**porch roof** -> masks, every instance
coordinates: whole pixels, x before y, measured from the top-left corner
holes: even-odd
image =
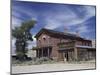
[[[90,46],[85,46],[77,45],[74,47],[81,48],[92,49],[96,49],[94,47]]]

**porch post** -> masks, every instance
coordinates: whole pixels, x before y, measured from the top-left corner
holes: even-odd
[[[43,48],[41,49],[42,51],[41,50],[42,54],[41,56],[43,57]]]
[[[40,57],[40,50],[38,48],[38,57]]]
[[[38,58],[38,48],[36,52],[37,52],[37,55],[36,55]]]
[[[88,61],[89,59],[89,51],[87,49],[88,57]]]
[[[48,49],[48,58],[49,56],[49,47]]]
[[[75,58],[73,59],[78,60],[78,56],[77,49],[75,46],[74,51],[74,56]]]

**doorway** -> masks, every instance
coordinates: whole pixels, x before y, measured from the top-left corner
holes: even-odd
[[[67,51],[63,52],[63,55],[64,61],[72,61],[74,59],[74,55],[73,50],[69,50],[71,51]]]
[[[68,51],[64,53],[64,57],[66,60],[66,61],[70,60],[68,58]]]

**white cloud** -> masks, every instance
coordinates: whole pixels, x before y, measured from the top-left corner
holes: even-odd
[[[27,9],[26,11],[25,7],[21,6],[19,6],[15,5],[14,7],[13,5],[12,12],[12,28],[15,28],[16,25],[17,27],[21,26],[21,23],[25,20],[20,19],[22,18],[22,14],[25,14],[31,18],[29,19],[36,20],[37,20],[37,14],[31,9]]]
[[[83,7],[79,7],[78,11],[82,13],[80,14],[84,14],[84,16],[80,17],[80,15],[75,12],[74,11],[69,9],[70,8],[66,8],[65,11],[64,9],[62,13],[61,11],[55,12],[55,15],[54,12],[52,16],[52,14],[46,15],[45,20],[46,20],[46,24],[45,28],[51,29],[55,29],[60,27],[64,25],[65,27],[65,24],[67,28],[74,26],[78,26],[77,27],[76,29],[81,33],[83,33],[89,31],[87,28],[87,26],[85,24],[86,21],[90,18],[94,16],[95,16],[95,7],[89,6],[81,6]]]
[[[71,21],[75,19],[76,19],[77,15],[72,11],[68,9],[70,8],[65,8],[67,9],[62,11],[64,12],[58,11],[53,13],[47,12],[47,16],[45,13],[45,18],[46,24],[45,28],[52,29],[58,28],[59,27],[63,25],[68,25],[73,22],[69,22]],[[48,16],[48,14],[49,14],[49,15]]]
[[[36,40],[32,40],[34,41],[29,41],[28,44],[28,49],[33,49],[31,48],[36,47]]]
[[[31,48],[36,47],[36,38],[34,37],[35,35],[32,36],[33,40],[34,41],[28,41],[28,49],[33,49]]]
[[[12,48],[11,54],[14,55],[16,55],[16,48]]]
[[[17,6],[13,6],[13,10],[17,11],[17,13],[22,13],[27,15],[27,16],[31,17],[32,20],[34,18],[36,21],[37,19],[37,13],[33,10],[35,9],[30,9],[26,7],[22,6],[15,5]],[[15,15],[16,15],[16,14],[15,13]]]
[[[12,38],[12,52],[11,50],[12,55],[16,54],[16,49],[15,45],[16,39],[14,38]]]
[[[36,41],[35,35],[32,35],[33,40]]]
[[[12,28],[13,30],[16,26],[17,27],[21,26],[22,20],[19,19],[13,16],[12,17]]]
[[[15,46],[16,39],[14,38],[12,38],[12,47],[16,47]]]
[[[46,19],[47,25],[46,24],[45,28],[50,29],[54,29],[59,27],[60,26],[61,26],[59,22],[55,20],[51,19],[47,18],[49,19]]]
[[[90,6],[84,6],[84,7],[86,10],[86,16],[85,16],[87,19],[93,16],[95,16],[96,13],[95,8],[96,7]]]
[[[78,33],[83,33],[88,32],[88,29],[86,25],[81,25],[76,29],[80,32]]]

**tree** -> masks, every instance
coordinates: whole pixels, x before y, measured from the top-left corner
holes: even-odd
[[[36,22],[32,20],[31,21],[23,22],[21,26],[19,27],[15,27],[15,29],[12,29],[12,35],[15,39],[16,37],[16,44],[15,42],[16,50],[17,58],[21,61],[25,60],[26,58],[26,53],[28,49],[27,50],[27,45],[28,45],[27,41],[33,41],[32,36],[32,34],[30,32],[31,28],[33,28]]]

